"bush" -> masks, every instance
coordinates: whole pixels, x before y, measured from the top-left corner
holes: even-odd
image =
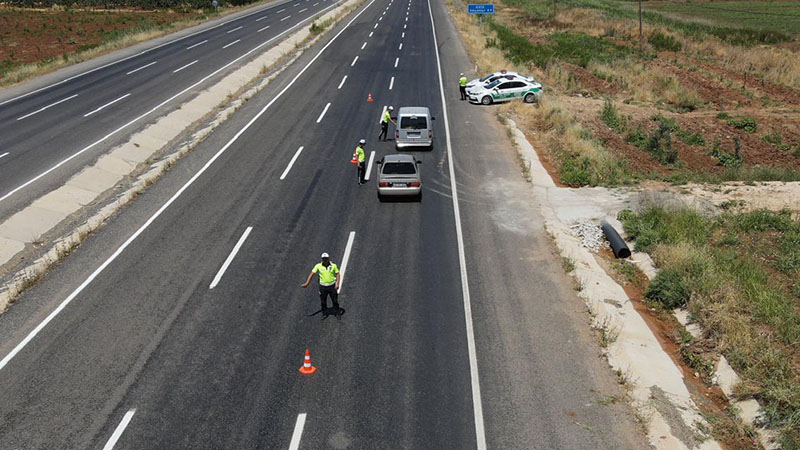
[[[691,133],[683,130],[679,130],[678,135],[681,140],[688,145],[697,146],[705,146],[705,140],[702,134],[698,133]]]
[[[677,41],[674,37],[665,34],[659,31],[656,31],[649,36],[648,42],[658,51],[671,51],[675,52],[680,51],[682,47],[681,43]]]
[[[624,117],[619,114],[611,99],[606,99],[603,109],[601,113],[601,118],[605,124],[617,132],[620,133],[624,132],[626,125],[626,121]]]
[[[645,297],[649,300],[657,303],[670,310],[681,307],[686,305],[689,298],[689,293],[684,285],[681,273],[674,269],[666,268],[660,270],[648,287],[645,293]]]
[[[771,133],[765,134],[762,138],[763,141],[770,144],[778,147],[782,147],[783,142],[782,141],[782,135],[777,131],[773,130]]]
[[[591,160],[587,157],[581,158],[575,155],[573,155],[563,161],[561,166],[560,175],[560,179],[562,183],[568,186],[577,187],[589,185],[591,181],[591,175],[589,171],[591,165]]]
[[[656,159],[663,164],[673,164],[677,161],[678,155],[678,151],[672,148],[672,141],[671,134],[673,130],[668,122],[661,122],[658,128],[652,132],[647,142],[645,150],[649,152]]]
[[[738,129],[744,130],[749,133],[755,133],[757,130],[757,123],[755,119],[751,117],[747,116],[738,116],[728,120],[728,124]]]
[[[647,136],[641,128],[637,128],[637,129],[630,132],[626,135],[625,140],[629,143],[643,150],[644,150],[647,144]]]

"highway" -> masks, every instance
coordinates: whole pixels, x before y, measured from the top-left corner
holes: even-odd
[[[471,65],[441,0],[368,0],[167,174],[31,289],[0,320],[0,448],[180,449],[231,448],[310,449],[645,449],[646,442],[625,401],[606,401],[624,395],[602,358],[583,306],[556,258],[506,135],[493,118],[494,111],[458,101],[457,76]],[[360,187],[349,159],[358,140],[365,137],[373,162],[395,151],[392,142],[377,142],[378,120],[384,106],[429,106],[435,118],[434,151],[413,152],[422,162],[423,201],[378,203],[374,183],[376,164],[371,165],[370,182]],[[299,288],[323,251],[346,270],[339,300],[346,313],[322,320],[316,290]],[[313,376],[298,373],[307,347],[318,370]]]

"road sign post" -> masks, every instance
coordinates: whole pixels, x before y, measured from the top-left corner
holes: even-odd
[[[468,4],[468,14],[477,14],[479,19],[479,25],[482,24],[482,16],[485,14],[494,14],[494,4]]]

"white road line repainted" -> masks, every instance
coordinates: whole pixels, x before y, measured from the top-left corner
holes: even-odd
[[[84,114],[83,118],[84,117],[87,117],[95,113],[100,111],[105,108],[117,102],[122,100],[131,95],[132,94],[128,93],[110,102],[105,104],[94,110],[88,113]]]
[[[63,301],[18,344],[0,361],[0,371],[29,343],[101,273],[162,214],[232,145],[284,94],[327,49],[362,13],[377,0],[372,0],[360,11],[330,40],[319,51],[291,80],[284,88],[280,91],[242,128],[216,153],[171,197],[110,256],[96,269]],[[237,61],[237,59],[207,77],[212,76]],[[268,41],[251,50],[255,51]],[[332,3],[327,9],[334,7],[337,3]],[[78,155],[76,154],[63,162],[65,162]],[[295,27],[303,23],[299,22]],[[279,35],[270,39],[276,39]],[[247,54],[239,58],[244,58]],[[286,31],[290,31],[293,27]]]
[[[375,155],[375,151],[371,151],[366,170],[365,177],[365,181],[369,180],[374,160]]]
[[[284,180],[287,175],[295,162],[304,148],[303,146],[300,146],[292,158],[282,174],[279,179]]]
[[[290,443],[289,450],[298,450],[300,445],[301,437],[306,419],[306,413],[300,413],[298,416]]]
[[[186,50],[192,49],[203,44],[208,42],[208,40],[204,40],[200,42],[199,42],[188,47],[186,47]]]
[[[237,27],[226,32],[226,34],[228,34],[241,29],[244,27],[242,26],[238,26],[240,27]]]
[[[390,90],[394,89],[393,88],[394,80],[395,79],[393,75],[390,80],[389,89]]]
[[[74,94],[74,95],[65,98],[46,106],[39,109],[33,112],[27,114],[16,119],[18,121],[34,115],[45,110],[64,102],[69,100],[78,96],[78,94]]]
[[[2,158],[10,154],[9,152],[4,152],[6,153],[0,154],[0,158]]]
[[[461,277],[463,303],[465,312],[465,320],[470,367],[474,420],[476,431],[477,450],[487,450],[481,395],[477,360],[468,280],[468,276],[458,200],[458,196],[449,126],[439,50],[434,20],[430,0],[428,0],[428,8],[431,22],[433,41],[436,58],[442,107],[444,120],[449,172],[456,229],[457,244]]]
[[[290,18],[292,16],[287,16],[281,19],[280,20],[280,21],[284,21]]]
[[[103,450],[112,450],[126,428],[132,419],[132,418],[135,413],[136,409],[130,409],[124,416],[103,448]]]
[[[127,72],[126,75],[129,75],[137,72],[153,65],[157,63],[157,61],[153,61],[153,62],[147,64],[131,71]]]
[[[341,89],[347,78],[347,75],[344,75],[343,78],[337,88],[337,89]]]
[[[331,104],[330,102],[326,104],[326,105],[316,121],[316,123],[320,123],[327,111]]]
[[[366,47],[367,43],[368,42],[364,42],[362,45],[361,50],[362,50]]]
[[[395,62],[394,64],[394,68],[397,68],[398,66],[399,61],[399,57],[397,57]]]
[[[359,57],[357,56],[356,56],[351,64],[351,67],[353,67],[357,61]]]
[[[346,271],[356,232],[352,230],[349,235],[344,254],[342,260],[340,271],[340,280],[338,293],[341,293],[344,284]]]
[[[193,65],[199,61],[197,60],[195,60],[173,71],[173,73],[176,73],[180,71]]]
[[[267,18],[269,16],[263,16],[257,19],[256,18],[256,22],[260,21]]]
[[[222,47],[222,49],[225,49],[241,41],[238,39]]]
[[[249,226],[244,232],[220,268],[209,286],[209,289],[213,289],[217,286],[225,272],[233,260],[247,238],[252,230],[252,226]]]

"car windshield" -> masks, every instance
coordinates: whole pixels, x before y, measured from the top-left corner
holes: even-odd
[[[491,89],[495,87],[499,84],[501,80],[497,80],[491,83],[486,86],[487,89]]]
[[[490,74],[485,76],[479,79],[481,80],[479,81],[483,82],[487,80],[493,76],[495,74]]]
[[[382,173],[388,175],[412,175],[416,173],[415,164],[407,162],[388,162],[383,165]]]
[[[405,117],[401,117],[400,129],[404,129],[421,130],[427,128],[427,121],[425,116],[417,117],[419,116],[409,116]]]

